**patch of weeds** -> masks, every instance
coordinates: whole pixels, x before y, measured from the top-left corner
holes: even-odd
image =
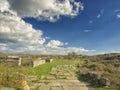
[[[116,89],[105,87],[99,87],[101,88],[96,88],[96,90],[116,90]]]
[[[38,83],[39,81],[39,79],[35,80],[32,80],[32,83]]]

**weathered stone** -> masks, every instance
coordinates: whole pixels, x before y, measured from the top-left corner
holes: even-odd
[[[32,67],[34,67],[38,66],[42,64],[45,64],[46,63],[45,60],[38,60],[40,59],[32,61]]]
[[[21,66],[21,57],[17,56],[7,56],[7,63],[11,63],[8,65],[13,66],[17,66],[15,65],[20,66]]]
[[[70,73],[66,73],[65,71],[64,76],[71,76],[71,74]]]
[[[22,90],[30,90],[30,88],[27,84],[27,81],[23,81],[22,84]]]
[[[1,87],[3,88],[0,88],[0,90],[16,90],[13,88],[5,87]]]
[[[46,79],[46,76],[41,76],[41,80]]]
[[[37,76],[33,75],[30,75],[26,77],[26,80],[29,81],[33,81],[38,79]]]
[[[55,76],[50,75],[46,77],[46,79],[51,80],[55,80],[56,79]]]
[[[32,83],[32,86],[30,88],[31,90],[35,90],[40,87],[40,83]]]
[[[38,84],[36,85],[31,86],[32,90],[35,90],[36,87],[38,90],[88,90],[91,88],[88,88],[88,84],[80,81],[76,78],[75,73],[75,71],[72,71],[73,66],[71,65],[64,65],[66,66],[62,65],[60,65],[58,66],[54,68],[53,68],[51,72],[52,72],[56,73],[54,75],[50,75],[46,76],[46,79],[44,80],[40,80]],[[45,77],[43,76],[42,76],[43,78]],[[53,78],[57,77],[56,78],[56,79]]]
[[[57,79],[66,79],[66,76],[60,75],[62,76],[57,76]]]
[[[50,90],[64,90],[62,86],[57,86],[55,87],[50,87]]]

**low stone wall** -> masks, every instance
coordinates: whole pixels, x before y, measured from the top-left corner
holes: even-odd
[[[45,59],[45,62],[48,63],[52,62],[54,60],[52,59]]]
[[[21,57],[17,56],[7,56],[7,61],[6,59],[7,63],[11,63],[11,66],[13,62],[13,65],[21,66]]]
[[[21,66],[21,57],[17,56],[3,56],[5,57],[0,57],[0,63],[4,62],[6,64],[9,66]]]
[[[43,60],[40,58],[38,58],[38,59],[31,62],[33,68],[34,67],[39,66],[39,65],[52,62],[54,60],[52,59],[43,59]]]
[[[42,64],[45,64],[47,62],[44,60],[36,60],[32,62],[32,67],[34,67],[38,66]]]

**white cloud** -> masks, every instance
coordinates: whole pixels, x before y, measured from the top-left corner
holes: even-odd
[[[97,16],[98,19],[101,18],[101,17],[104,13],[104,9],[101,9],[99,14]]]
[[[113,12],[115,12],[117,18],[120,19],[120,9],[117,9]]]
[[[91,30],[85,30],[83,31],[87,33],[93,31]]]
[[[0,0],[0,11],[2,12],[6,10],[9,10],[9,2],[8,4],[7,0]]]
[[[11,9],[17,12],[20,17],[30,17],[39,18],[41,20],[48,20],[53,22],[54,21],[55,21],[60,18],[60,16],[64,15],[65,16],[72,16],[72,17],[77,15],[81,9],[82,11],[84,7],[83,7],[82,3],[74,1],[75,0],[8,0],[10,4],[10,9]]]
[[[32,25],[27,23],[23,20],[22,21],[22,17],[26,17],[41,18],[47,20],[54,21],[60,17],[62,15],[67,15],[74,16],[78,14],[79,10],[79,8],[83,9],[83,7],[80,2],[76,2],[73,0],[66,0],[62,2],[54,0],[48,0],[50,1],[42,0],[8,0],[9,2],[8,4],[7,0],[0,0],[0,52],[9,52],[28,53],[47,54],[66,54],[71,51],[77,53],[90,52],[94,50],[83,49],[85,48],[69,47],[65,48],[64,45],[66,45],[69,43],[64,43],[58,40],[50,40],[46,45],[46,39],[51,39],[47,37],[42,37],[43,33],[41,30],[37,30],[32,27]],[[74,5],[77,8],[73,8],[73,3]]]
[[[3,43],[0,43],[0,50],[4,51],[5,50],[7,49],[7,44]]]
[[[98,20],[101,16],[101,14],[98,14],[97,16]]]
[[[117,9],[113,12],[120,12],[120,9]]]
[[[70,47],[65,48],[63,47],[59,47],[55,48],[54,49],[52,48],[48,48],[46,49],[41,53],[46,54],[59,54],[64,55],[65,53],[65,55],[69,53],[70,52],[74,52],[78,54],[86,53],[91,52],[95,52],[95,50],[89,50],[84,48]]]
[[[11,17],[10,12],[9,12],[5,15],[2,13],[0,13],[0,40],[2,40],[2,42],[6,41],[7,40],[13,42],[17,42],[25,44],[29,43],[30,44],[37,44],[35,43],[43,44],[45,41],[45,39],[41,37],[42,35],[42,31],[33,29],[31,24],[26,23],[20,18],[14,15],[12,16]]]
[[[63,46],[65,44],[63,43],[58,40],[52,40],[48,42],[50,43],[47,44],[48,47],[53,48],[58,48],[59,46]]]
[[[116,15],[118,19],[119,18],[120,18],[120,13]]]

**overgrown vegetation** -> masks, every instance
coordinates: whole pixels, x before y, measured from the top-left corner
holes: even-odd
[[[81,80],[91,83],[91,85],[95,86],[96,88],[96,90],[120,90],[120,69],[119,65],[120,65],[119,55],[117,54],[116,56],[116,53],[114,58],[114,55],[111,54],[107,55],[106,54],[104,55],[90,56],[86,58],[85,62],[79,69],[77,73],[78,74],[78,78]],[[107,87],[105,86],[109,87],[113,87],[111,88],[101,88],[103,87]],[[113,89],[114,88],[116,89]]]
[[[4,86],[5,87],[11,87],[17,89],[21,87],[22,81],[26,80],[25,79],[25,75],[21,74],[22,73],[16,72],[14,71],[13,73],[11,69],[10,71],[10,68],[6,68],[8,67],[3,65],[5,64],[0,64],[0,87]]]

